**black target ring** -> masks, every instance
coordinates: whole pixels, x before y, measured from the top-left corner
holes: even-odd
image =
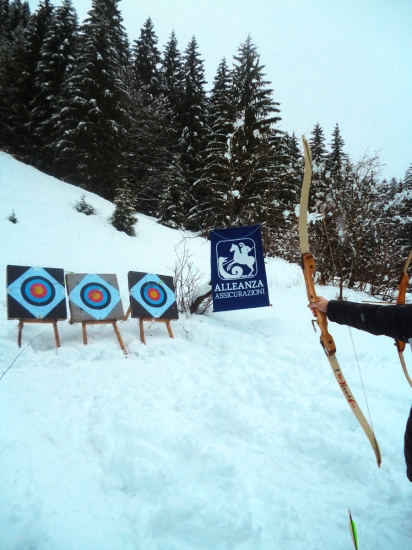
[[[108,288],[101,284],[92,282],[84,285],[80,292],[80,297],[82,302],[89,308],[97,310],[102,310],[108,307],[112,299],[110,291]],[[93,299],[94,293],[97,297],[99,294],[99,298]]]
[[[162,308],[167,301],[167,295],[162,285],[157,282],[152,281],[148,281],[141,286],[140,293],[143,303],[153,308]],[[156,299],[151,297],[152,291],[157,295]]]
[[[41,276],[34,276],[26,279],[21,286],[21,293],[23,297],[30,305],[39,306],[46,306],[53,302],[56,295],[56,291],[54,285],[51,281]],[[38,297],[35,296],[37,287],[40,291]]]

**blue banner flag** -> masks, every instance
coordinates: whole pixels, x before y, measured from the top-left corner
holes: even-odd
[[[214,230],[210,232],[211,246],[211,270],[213,305],[214,312],[262,307],[270,305],[263,253],[260,225]]]

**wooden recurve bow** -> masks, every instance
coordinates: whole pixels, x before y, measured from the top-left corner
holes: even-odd
[[[412,258],[412,250],[411,250],[405,263],[403,268],[398,287],[398,294],[396,302],[396,305],[404,305],[406,302],[406,292],[408,288],[409,282],[408,269],[410,265]],[[395,340],[395,344],[397,348],[400,361],[406,378],[410,386],[412,387],[412,381],[410,377],[408,372],[403,354],[407,343],[401,341]]]
[[[362,412],[351,391],[345,379],[338,362],[336,355],[336,347],[333,338],[328,330],[328,323],[326,314],[316,309],[315,310],[317,323],[321,332],[320,341],[327,357],[338,384],[347,402],[367,437],[374,451],[377,463],[380,468],[381,461],[381,455],[379,446],[372,429]],[[302,135],[305,157],[305,168],[300,201],[299,222],[299,229],[300,247],[303,273],[309,302],[316,303],[318,299],[316,294],[314,281],[315,265],[314,257],[310,251],[308,235],[307,216],[309,193],[312,175],[312,160],[310,148],[306,138]]]

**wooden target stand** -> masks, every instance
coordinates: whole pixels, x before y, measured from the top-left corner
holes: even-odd
[[[138,320],[139,324],[140,336],[141,342],[146,345],[145,335],[144,330],[144,322],[152,322],[150,323],[156,322],[165,323],[170,338],[174,338],[172,330],[169,319],[156,318],[144,317],[139,317]],[[131,314],[131,307],[129,306],[124,318],[125,322]]]
[[[23,318],[19,320],[18,331],[18,347],[21,348],[22,342],[22,333],[24,324],[53,324],[54,333],[56,345],[56,349],[57,348],[61,347],[60,339],[57,325],[58,319],[41,319],[27,318]]]
[[[112,324],[113,327],[120,346],[124,354],[127,355],[127,350],[124,343],[117,325],[117,320],[88,320],[84,321],[80,321],[82,325],[82,329],[83,341],[84,345],[88,345],[87,333],[86,326],[91,325],[97,325]],[[70,319],[69,322],[71,324],[75,324],[76,322]]]

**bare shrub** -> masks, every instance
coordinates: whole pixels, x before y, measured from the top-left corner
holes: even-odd
[[[191,259],[194,253],[190,251],[188,244],[190,237],[184,236],[180,242],[175,246],[176,260],[173,268],[169,268],[173,273],[173,277],[176,294],[176,301],[179,312],[184,313],[188,316],[194,313],[202,314],[211,307],[212,298],[210,285],[200,284],[205,274],[194,265]]]

